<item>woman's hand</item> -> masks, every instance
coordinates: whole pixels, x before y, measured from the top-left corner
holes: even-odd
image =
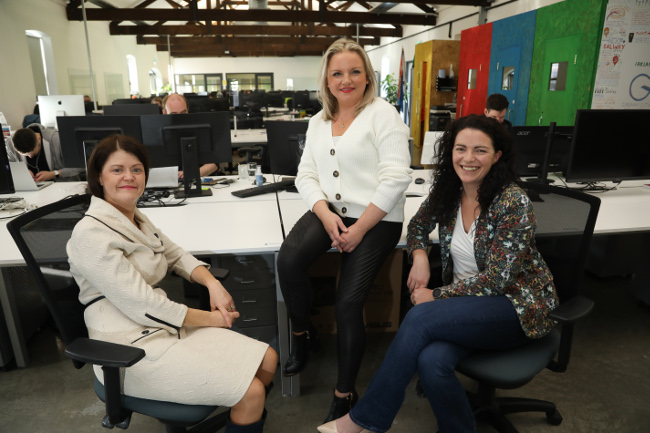
[[[366,233],[363,229],[359,228],[358,224],[352,224],[348,229],[347,233],[342,233],[340,237],[344,241],[340,246],[343,252],[349,253],[355,250],[355,249],[361,242]]]
[[[315,204],[313,210],[322,223],[332,242],[331,246],[341,252],[343,251],[342,246],[345,242],[341,236],[341,233],[347,233],[348,229],[344,224],[341,218],[335,213],[330,210],[326,202],[321,200]]]
[[[233,312],[238,316],[240,315],[236,311],[236,307],[230,293],[222,286],[220,282],[216,280],[210,282],[207,286],[210,294],[210,302],[211,310],[220,312],[228,328],[232,327],[233,319]]]
[[[413,263],[407,281],[407,286],[412,294],[416,288],[426,288],[428,285],[430,277],[430,267],[427,254],[425,250],[415,250],[412,254]]]
[[[413,305],[421,304],[427,302],[434,301],[433,290],[429,289],[426,287],[419,287],[413,290],[412,290],[410,299]]]

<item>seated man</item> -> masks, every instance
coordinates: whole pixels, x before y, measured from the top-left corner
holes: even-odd
[[[184,96],[174,93],[165,96],[162,102],[162,106],[163,114],[188,114],[188,106],[187,101]],[[216,163],[208,163],[202,165],[199,171],[201,176],[207,176],[218,170],[218,167]],[[183,172],[179,170],[178,177],[183,178]]]
[[[7,153],[11,161],[25,161],[35,181],[45,181],[66,178],[76,179],[84,171],[80,169],[64,168],[59,135],[58,131],[52,128],[47,128],[40,124],[32,124],[25,128],[18,129],[11,138],[6,140]]]
[[[507,98],[504,95],[495,93],[489,96],[486,103],[486,107],[483,114],[487,117],[493,118],[508,128],[508,129],[512,127],[512,123],[506,119],[507,110],[509,105]]]

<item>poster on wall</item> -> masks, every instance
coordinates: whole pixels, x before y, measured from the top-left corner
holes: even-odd
[[[604,21],[599,57],[591,109],[650,109],[650,0],[609,0]]]

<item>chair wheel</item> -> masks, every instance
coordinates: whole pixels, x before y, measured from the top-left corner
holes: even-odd
[[[554,411],[546,413],[547,421],[549,424],[554,425],[556,426],[561,424],[563,420],[563,418],[559,412],[559,411],[555,410]]]

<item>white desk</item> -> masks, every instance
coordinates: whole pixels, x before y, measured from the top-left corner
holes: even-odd
[[[283,239],[275,194],[268,194],[242,199],[231,195],[232,190],[252,187],[252,181],[237,181],[228,187],[213,190],[213,196],[187,199],[186,206],[159,208],[147,208],[142,211],[172,239],[187,250],[197,255],[278,252]],[[625,182],[616,190],[597,194],[601,199],[601,207],[595,230],[596,234],[609,234],[639,232],[650,232],[650,191],[644,190],[639,186],[642,182]],[[15,304],[10,298],[4,279],[0,279],[0,297],[18,366],[25,366],[27,362],[25,342],[22,338]],[[407,191],[404,228],[398,247],[406,246],[406,233],[408,222],[426,196],[430,187],[430,173],[425,170],[416,170],[411,178],[423,178],[426,183],[420,184],[411,183]],[[83,183],[57,183],[40,191],[14,194],[23,197],[31,203],[41,205],[64,198],[69,195],[84,192]],[[297,220],[307,211],[307,207],[298,194],[284,191],[278,195],[285,233],[289,232]],[[24,266],[24,262],[7,230],[0,227],[0,269],[5,277],[4,270],[12,266]],[[279,286],[277,282],[279,346],[281,359],[286,360],[289,339],[287,316]],[[432,242],[438,242],[435,231],[431,238]],[[272,175],[265,174],[266,179],[272,182]],[[6,220],[1,220],[0,226],[6,226]],[[283,377],[283,389],[288,389]]]

